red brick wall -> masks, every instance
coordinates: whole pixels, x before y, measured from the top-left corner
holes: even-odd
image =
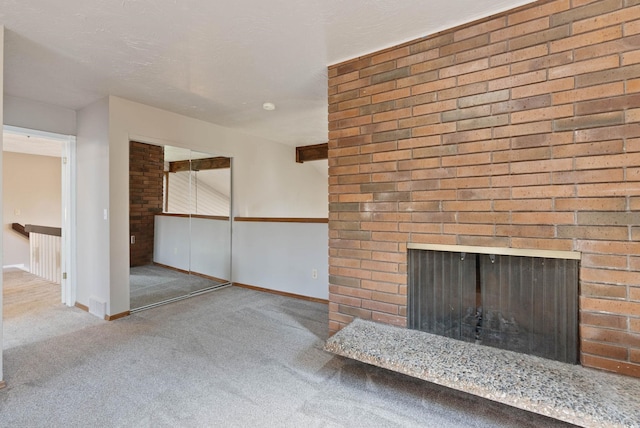
[[[458,28],[329,67],[330,250],[330,330],[336,331],[356,317],[406,326],[406,243],[411,242],[581,251],[581,358],[583,364],[640,377],[640,124],[640,0],[559,0],[540,2]]]
[[[155,215],[162,212],[163,192],[164,150],[162,146],[158,146],[135,142],[131,142],[129,166],[130,172],[130,235],[135,236],[135,244],[130,244],[130,266],[139,266],[153,263],[154,235],[154,223]]]

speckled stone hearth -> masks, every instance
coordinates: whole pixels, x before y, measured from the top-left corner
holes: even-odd
[[[427,333],[357,319],[329,339],[324,347],[327,351],[346,357],[405,374],[454,389],[463,391],[522,409],[586,427],[640,427],[640,380],[527,355],[464,342]]]

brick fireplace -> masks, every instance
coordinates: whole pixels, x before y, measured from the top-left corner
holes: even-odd
[[[640,3],[636,0],[559,0],[539,1],[511,11],[329,67],[330,329],[335,332],[357,317],[406,327],[407,295],[407,243],[475,246],[580,252],[580,358],[583,365],[640,377],[640,123]]]

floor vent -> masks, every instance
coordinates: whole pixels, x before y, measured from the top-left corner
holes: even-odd
[[[106,314],[106,302],[96,299],[98,298],[90,297],[89,300],[89,312],[92,314],[104,319]]]

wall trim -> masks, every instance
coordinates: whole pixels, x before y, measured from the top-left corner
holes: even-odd
[[[82,304],[78,302],[76,302],[74,306],[86,312],[89,312],[89,307]]]
[[[291,223],[328,223],[328,218],[290,218],[268,217],[234,217],[234,221],[245,222],[260,222]]]
[[[130,311],[126,311],[121,313],[112,315],[105,315],[104,319],[107,321],[113,321],[126,317],[130,315]]]
[[[15,264],[11,265],[5,265],[4,264],[3,269],[8,269],[13,268],[22,270],[26,272],[29,272],[29,269],[26,268],[24,264]]]
[[[242,288],[250,289],[256,291],[264,292],[292,298],[314,302],[316,303],[329,304],[328,300],[311,297],[292,293],[275,290],[256,286],[236,282],[232,282],[232,285]]]
[[[159,213],[155,215],[158,216],[172,217],[191,218],[207,219],[216,220],[221,220],[228,221],[230,217],[226,216],[214,216],[210,215],[192,214],[170,213]]]

